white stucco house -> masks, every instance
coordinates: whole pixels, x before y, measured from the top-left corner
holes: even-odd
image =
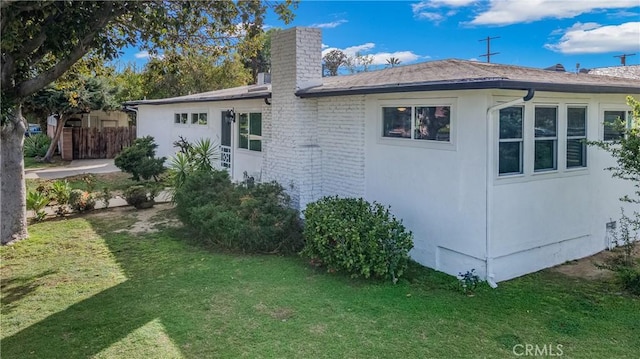
[[[456,60],[435,61],[337,77],[321,77],[321,30],[295,27],[275,34],[272,42],[272,82],[174,98],[130,102],[138,111],[138,137],[152,135],[159,145],[159,155],[170,156],[176,152],[171,143],[182,136],[193,141],[204,136],[220,141],[224,155],[221,162],[237,180],[242,180],[244,172],[263,181],[276,180],[288,189],[298,209],[326,195],[353,196],[390,205],[392,211],[414,234],[413,258],[422,264],[455,275],[473,268],[492,283],[498,282],[601,251],[609,245],[611,227],[620,214],[619,196],[632,191],[632,185],[612,178],[604,168],[614,163],[606,153],[583,144],[583,139],[611,139],[618,135],[602,124],[618,117],[629,118],[625,95],[640,97],[640,84],[637,80]]]

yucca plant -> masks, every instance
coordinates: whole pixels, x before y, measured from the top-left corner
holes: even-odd
[[[58,206],[56,213],[57,215],[61,216],[68,212],[67,209],[67,205],[69,201],[72,188],[67,180],[57,180],[52,184],[51,189],[52,199],[55,200]]]

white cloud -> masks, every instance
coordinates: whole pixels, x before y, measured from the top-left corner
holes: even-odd
[[[351,46],[343,49],[339,49],[334,47],[327,47],[322,52],[322,56],[333,50],[341,50],[346,56],[352,57],[359,53],[363,55],[371,56],[373,59],[372,65],[386,65],[386,60],[392,57],[399,59],[403,63],[411,63],[421,58],[422,57],[410,51],[383,52],[373,53],[367,53],[375,48],[375,43],[367,43],[359,45]]]
[[[621,51],[640,51],[640,22],[629,22],[618,25],[603,26],[593,23],[587,23],[585,24],[577,23],[567,30],[557,43],[544,45],[547,49],[565,54],[603,53]]]
[[[426,20],[434,22],[438,24],[445,19],[444,13],[447,17],[455,15],[456,11],[450,9],[467,6],[477,1],[478,0],[424,0],[417,3],[411,4],[414,17],[421,20]],[[442,13],[438,11],[436,11],[442,8],[448,8],[448,11]]]
[[[324,44],[321,44],[322,49],[328,48],[329,46],[323,43]]]
[[[588,13],[595,10],[618,9],[638,7],[638,0],[578,0],[574,1],[564,0],[490,0],[489,9],[483,12],[473,19],[469,24],[476,25],[495,25],[500,26],[518,23],[524,23],[531,22],[547,18],[555,18],[559,19],[568,18],[572,18],[583,13]]]
[[[332,22],[327,23],[323,23],[313,24],[309,26],[311,27],[324,28],[335,28],[349,21],[342,19],[341,20],[337,20]]]
[[[150,55],[148,51],[140,51],[134,55],[136,59],[149,59],[150,57]]]

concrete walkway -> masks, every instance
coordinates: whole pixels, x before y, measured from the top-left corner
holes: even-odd
[[[34,178],[54,179],[87,173],[107,173],[120,172],[120,169],[114,165],[114,159],[90,159],[86,160],[73,160],[69,165],[57,167],[29,169],[25,170],[25,178],[36,179]]]

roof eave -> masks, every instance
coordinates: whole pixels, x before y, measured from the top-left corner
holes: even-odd
[[[236,95],[209,97],[182,99],[167,99],[151,100],[129,101],[122,103],[126,106],[151,105],[180,104],[179,103],[209,102],[214,102],[236,100],[263,99],[271,97],[271,93],[264,92],[262,93],[252,93]]]
[[[547,83],[524,81],[502,80],[490,80],[486,81],[449,82],[410,84],[398,84],[364,87],[356,87],[322,91],[321,87],[296,92],[296,95],[302,98],[322,97],[348,95],[391,93],[426,91],[467,90],[482,89],[496,89],[525,90],[533,88],[538,91],[559,92],[584,93],[610,93],[621,94],[640,93],[640,87],[604,85],[572,84]]]

